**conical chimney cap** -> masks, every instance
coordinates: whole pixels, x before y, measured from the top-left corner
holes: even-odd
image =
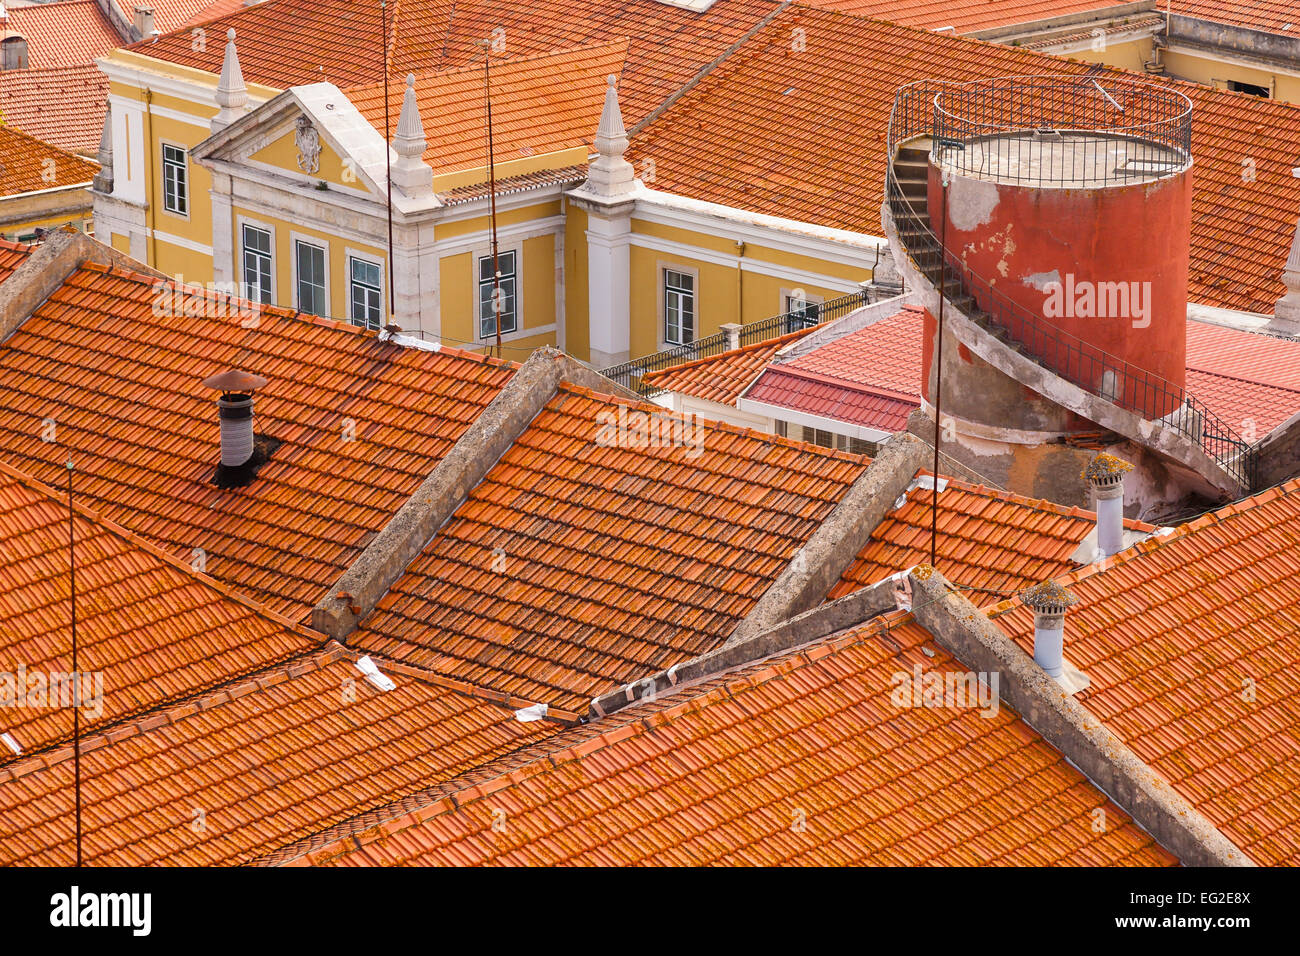
[[[204,379],[201,384],[205,387],[227,393],[235,393],[252,392],[267,385],[269,381],[261,376],[235,369],[229,370],[212,375]]]

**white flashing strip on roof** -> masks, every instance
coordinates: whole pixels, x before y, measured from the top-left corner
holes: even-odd
[[[1154,532],[1154,536],[1163,537],[1171,535],[1175,533],[1177,529],[1175,527],[1165,526],[1160,527]]]
[[[1187,319],[1198,323],[1217,326],[1245,332],[1268,332],[1274,335],[1277,331],[1268,327],[1274,316],[1268,314],[1248,312],[1200,304],[1189,303],[1187,307]]]
[[[382,692],[390,691],[396,688],[396,684],[386,675],[381,672],[369,656],[363,656],[356,661],[356,667],[366,678],[370,683]]]
[[[428,341],[405,333],[394,333],[389,335],[387,340],[396,345],[406,348],[411,348],[419,350],[437,352],[442,350],[442,343],[436,340]],[[381,332],[379,338],[384,341],[385,333]]]
[[[657,0],[661,3],[695,12],[707,12],[717,0]]]
[[[9,748],[15,755],[21,755],[23,749],[12,735],[7,733],[0,734],[0,738]]]
[[[549,706],[545,703],[539,703],[516,710],[514,713],[516,719],[521,722],[532,722],[544,719],[547,715]]]
[[[917,475],[909,484],[896,501],[894,506],[895,510],[902,507],[906,503],[908,494],[915,489],[934,490],[935,486],[934,478],[929,475]],[[948,484],[948,480],[941,477],[938,481],[938,492],[943,492]]]

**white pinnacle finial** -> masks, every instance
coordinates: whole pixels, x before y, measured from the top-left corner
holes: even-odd
[[[221,74],[218,83],[215,97],[219,110],[211,123],[211,128],[214,133],[226,127],[243,115],[248,109],[249,99],[239,63],[235,42],[235,30],[232,26],[227,33],[227,43],[225,47]]]
[[[417,98],[415,77],[413,73],[407,76],[402,105],[392,147],[398,158],[391,165],[391,182],[409,197],[433,196],[433,169],[421,159],[427,147]]]
[[[594,141],[597,157],[589,164],[587,180],[580,190],[589,195],[611,200],[622,200],[630,197],[635,188],[635,169],[624,157],[628,142],[616,90],[617,76],[610,74],[604,104]]]
[[[617,95],[617,77],[612,74],[607,77],[608,84],[603,108],[595,140],[597,151],[604,155],[622,156],[627,146],[627,137]]]
[[[420,160],[426,147],[421,117],[419,113],[415,88],[415,76],[411,72],[407,78],[404,96],[393,144],[394,149],[400,158]]]
[[[1281,278],[1287,292],[1275,305],[1274,318],[1268,327],[1274,330],[1300,336],[1300,221],[1298,221],[1288,257],[1285,263]]]

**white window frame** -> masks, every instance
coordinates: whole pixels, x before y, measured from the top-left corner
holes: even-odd
[[[300,288],[298,269],[298,252],[299,244],[315,247],[323,252],[324,270],[324,307],[321,313],[311,312],[307,314],[317,314],[323,317],[333,317],[330,308],[330,249],[328,241],[311,236],[291,232],[290,237],[291,265],[291,279],[293,286],[293,307],[300,312],[308,312],[301,307]]]
[[[692,343],[700,337],[700,312],[699,307],[700,287],[699,268],[672,263],[662,262],[658,266],[658,335],[662,348],[669,348]],[[683,341],[679,330],[679,339],[675,341],[668,337],[668,311],[670,299],[668,273],[673,273],[691,278],[691,289],[692,321],[691,338]]]
[[[241,297],[251,299],[245,277],[245,253],[244,230],[247,227],[267,233],[270,238],[270,305],[278,304],[278,294],[276,272],[276,263],[277,239],[274,225],[240,215],[235,218],[239,241],[237,253],[237,280],[240,284]]]
[[[486,251],[477,250],[473,255],[473,298],[475,314],[475,329],[477,340],[481,342],[495,341],[496,331],[494,322],[490,329],[484,329],[485,318],[482,314],[482,294],[484,286],[491,283],[492,279],[483,280],[481,270],[484,263],[492,263],[492,254],[490,249]],[[522,312],[522,284],[523,262],[521,245],[498,249],[498,260],[507,256],[513,256],[513,310],[514,324],[513,328],[502,327],[501,332],[503,340],[510,336],[517,336],[523,331]],[[503,279],[506,274],[503,269]]]
[[[172,142],[160,140],[162,208],[164,213],[186,220],[190,218],[190,201],[189,152],[187,148]],[[168,168],[178,168],[176,161],[168,161],[167,154],[169,149],[179,151],[184,159],[179,165],[183,178],[180,198],[184,205],[183,210],[168,208]]]
[[[372,255],[350,248],[345,248],[347,297],[346,295],[347,319],[351,324],[373,329],[380,329],[385,325],[386,305],[386,279],[384,262]],[[377,325],[371,326],[367,323],[358,322],[353,315],[353,289],[355,285],[364,283],[356,283],[353,276],[353,261],[376,267],[379,280],[376,287],[378,312]]]

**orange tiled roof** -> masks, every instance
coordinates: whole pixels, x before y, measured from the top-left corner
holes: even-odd
[[[926,77],[955,80],[1038,73],[1085,73],[1092,67],[1040,53],[794,5],[784,12],[632,139],[631,160],[655,159],[657,189],[795,220],[878,235],[885,163],[885,134],[896,89]],[[1300,140],[1300,106],[1148,76],[1149,82],[1169,84],[1193,99],[1194,197],[1189,291],[1192,301],[1267,313],[1284,291],[1280,278],[1300,206],[1300,182],[1290,172],[1296,160],[1292,144]],[[802,30],[803,52],[790,50],[793,30]],[[1243,177],[1243,158],[1255,161],[1255,178]],[[1133,75],[1103,69],[1098,75]]]
[[[1009,25],[1025,24],[1054,17],[1097,11],[1121,4],[1124,0],[805,0],[807,5],[833,11],[874,18],[904,25],[929,29],[951,27],[963,34]]]
[[[771,360],[780,349],[808,334],[812,328],[801,330],[667,368],[645,375],[643,380],[646,385],[733,406],[739,396]]]
[[[41,480],[56,482],[69,455],[78,462],[80,492],[86,505],[188,562],[195,547],[205,550],[208,573],[294,619],[301,619],[427,475],[514,372],[511,365],[463,351],[402,348],[348,325],[266,306],[252,329],[237,309],[209,317],[172,315],[154,307],[159,295],[150,277],[87,265],[72,275],[0,347],[0,455]],[[283,441],[249,486],[221,491],[210,482],[219,456],[215,396],[198,385],[203,378],[235,365],[271,379],[257,397],[257,431]],[[55,422],[57,441],[41,441],[47,418]]]
[[[407,72],[456,68],[481,62],[480,40],[495,39],[501,44],[495,54],[505,60],[583,45],[628,39],[629,52],[620,87],[622,109],[629,124],[641,119],[780,5],[774,0],[724,0],[702,14],[653,0],[549,0],[545,3],[505,4],[488,0],[428,0],[418,3],[389,5],[389,63],[393,76],[404,77]],[[363,0],[274,0],[218,18],[205,26],[209,33],[236,26],[241,69],[246,80],[278,88],[324,80],[345,87],[382,82],[381,12],[377,4]],[[218,74],[221,62],[221,44],[208,42],[206,50],[195,52],[188,30],[178,30],[151,43],[132,46],[137,52]],[[374,42],[358,43],[358,37],[374,38]]]
[[[14,196],[33,191],[90,183],[98,169],[98,165],[67,152],[11,127],[0,125],[0,197]],[[53,172],[53,179],[47,178],[48,172]],[[87,192],[86,200],[88,205],[91,198]]]
[[[154,11],[155,27],[164,32],[187,26],[203,23],[214,18],[231,14],[246,6],[246,0],[150,0],[150,6]],[[135,0],[116,0],[128,22],[132,22]]]
[[[1293,0],[1176,0],[1172,8],[1174,14],[1292,37],[1300,36],[1300,11]],[[1169,5],[1168,0],[1158,1],[1157,8],[1163,12]]]
[[[30,69],[84,65],[122,45],[122,40],[107,17],[94,0],[59,0],[52,3],[38,3],[27,6],[8,6],[8,32],[20,34],[27,40]]]
[[[99,715],[83,707],[83,733],[228,681],[318,647],[325,639],[265,610],[78,505],[73,524],[77,561],[78,671],[102,674],[103,706]],[[0,462],[0,524],[6,531],[0,554],[0,613],[6,623],[0,633],[0,673],[15,675],[20,667],[30,673],[71,672],[71,616],[66,492],[59,494]],[[73,721],[69,710],[43,707],[0,708],[0,732],[10,734],[29,756],[71,738]],[[0,767],[17,759],[7,746],[0,750]]]
[[[895,618],[890,629],[875,623],[850,633],[557,736],[426,795],[367,815],[263,861],[341,865],[494,863],[521,865],[877,864],[1168,865],[1176,862],[1005,705],[992,718],[961,708],[900,708],[891,701],[895,673],[964,671],[963,666],[933,644],[919,625]],[[1113,824],[1094,834],[1092,811],[1102,806]]]
[[[939,494],[937,566],[950,581],[970,590],[969,599],[978,606],[992,604],[1032,584],[1073,570],[1077,565],[1070,558],[1095,525],[1094,513],[949,479]],[[910,491],[904,504],[887,515],[827,598],[839,597],[930,560],[933,491],[919,488]],[[1125,521],[1130,529],[1152,532],[1156,528],[1143,522]]]
[[[1189,321],[1187,328],[1187,385],[1189,392],[1202,401],[1218,416],[1238,430],[1261,437],[1300,410],[1300,343],[1267,335]]]
[[[492,72],[494,149],[498,162],[545,154],[592,142],[600,117],[608,75],[620,73],[627,53],[627,40],[502,61]],[[437,173],[485,165],[484,124],[484,73],[481,65],[440,72],[426,71],[416,75],[416,92],[427,144],[423,158]],[[383,85],[379,84],[347,90],[348,97],[367,120],[382,131],[384,112]],[[389,110],[394,129],[401,109],[405,86],[400,82],[390,83]]]
[[[670,419],[658,406],[629,406],[566,384],[531,424],[377,606],[352,644],[502,692],[581,711],[593,696],[714,648],[725,639],[866,467],[866,459],[700,420],[697,446],[623,447],[602,445],[602,416],[649,411]]]
[[[555,733],[554,723],[519,723],[510,711],[430,680],[390,674],[397,687],[381,693],[360,674],[347,650],[335,645],[226,686],[85,739],[82,759],[85,862],[108,866],[237,864],[249,860]],[[0,769],[0,813],[22,836],[0,841],[0,864],[69,865],[73,852],[73,764],[70,747],[46,760],[21,760]]]
[[[1079,598],[1066,617],[1065,652],[1068,660],[1091,678],[1091,688],[1076,698],[1259,865],[1300,864],[1300,672],[1300,482],[1293,481],[1199,518],[1166,536],[1149,539],[1105,562],[1056,578]],[[1014,600],[990,609],[990,616],[1028,652],[1032,648],[1033,614]]]
[[[25,244],[0,239],[0,283],[4,282],[25,260],[26,256],[30,254],[32,247]]]
[[[10,71],[0,71],[0,115],[6,125],[17,128],[52,145],[86,155],[93,155],[97,152],[104,122],[108,91],[108,77],[92,64],[78,66]]]

